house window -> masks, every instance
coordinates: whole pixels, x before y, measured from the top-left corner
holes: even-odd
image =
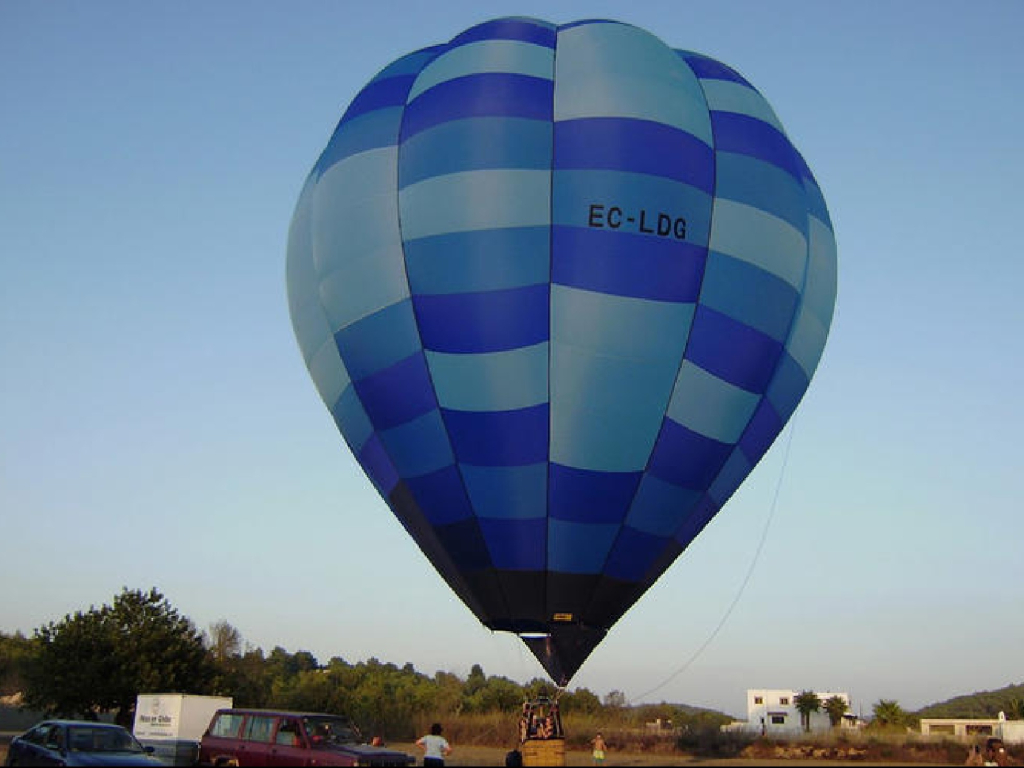
[[[780,697],[780,705],[789,705],[790,702],[789,697]]]
[[[770,722],[774,725],[785,725],[785,715],[781,714],[770,714]]]
[[[763,703],[763,697],[761,696],[758,696],[754,697],[754,704],[757,705],[762,705]]]

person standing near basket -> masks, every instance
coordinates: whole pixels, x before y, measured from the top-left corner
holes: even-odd
[[[425,753],[423,761],[423,766],[445,766],[445,757],[453,751],[447,740],[441,735],[443,730],[440,723],[435,723],[431,726],[430,733],[417,740],[416,744],[422,748]]]

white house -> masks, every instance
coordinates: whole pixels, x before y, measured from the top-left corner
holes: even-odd
[[[795,699],[802,692],[782,689],[747,689],[747,722],[744,730],[754,730],[766,735],[782,735],[802,732],[801,716],[794,703]],[[812,731],[829,730],[832,726],[828,715],[823,706],[820,710],[810,715],[810,727]],[[842,698],[850,709],[850,696],[847,692],[816,691],[814,692],[822,703],[835,696]],[[853,727],[858,719],[851,713],[847,712],[842,721],[842,727]]]

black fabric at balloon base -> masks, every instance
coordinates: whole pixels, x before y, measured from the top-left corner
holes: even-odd
[[[578,624],[552,626],[548,635],[539,636],[522,636],[522,639],[558,686],[565,687],[596,646],[605,638],[606,630]]]

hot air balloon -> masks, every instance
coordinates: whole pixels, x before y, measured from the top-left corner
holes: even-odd
[[[836,296],[836,249],[830,218],[816,181],[764,97],[739,73],[706,55],[672,49],[642,28],[606,20],[557,25],[530,18],[502,18],[476,25],[443,44],[409,53],[387,66],[354,97],[304,184],[288,234],[287,281],[291,320],[310,375],[345,440],[373,485],[443,579],[486,627],[520,635],[556,683],[565,685],[607,632],[709,523],[772,444],[800,401],[820,360]]]

